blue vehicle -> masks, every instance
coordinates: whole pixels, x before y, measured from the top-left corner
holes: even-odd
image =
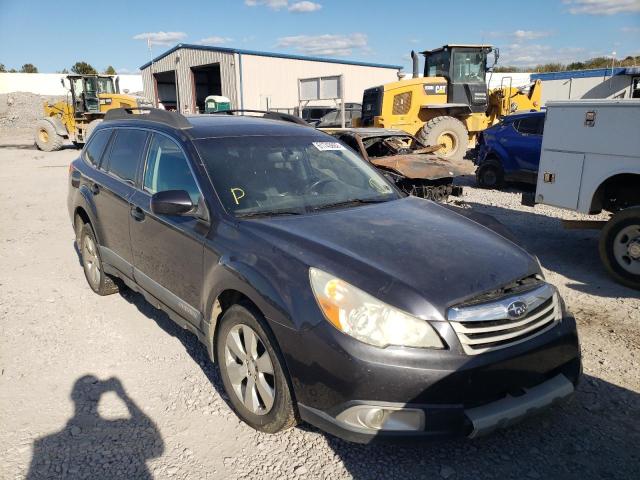
[[[477,156],[474,162],[477,166],[476,175],[477,184],[484,188],[501,188],[505,182],[514,182],[536,184],[540,158],[545,116],[546,111],[536,111],[519,114],[515,114],[504,117],[500,123],[485,130],[479,135],[477,150]]]

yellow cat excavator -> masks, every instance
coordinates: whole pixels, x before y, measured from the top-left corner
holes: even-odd
[[[365,90],[363,97],[360,125],[403,130],[415,136],[425,145],[439,145],[438,156],[453,159],[462,159],[468,147],[473,146],[478,133],[498,122],[501,117],[517,111],[540,110],[541,84],[539,80],[523,88],[515,88],[505,77],[500,88],[489,90],[487,83],[487,58],[492,51],[494,58],[493,67],[498,62],[499,50],[488,45],[470,45],[452,44],[433,50],[421,52],[425,58],[424,75],[420,77],[418,55],[412,51],[413,67],[413,78],[406,79]]]
[[[35,134],[35,143],[40,150],[47,151],[59,150],[63,146],[65,139],[70,139],[76,146],[81,146],[86,142],[96,125],[100,122],[108,110],[116,108],[129,108],[153,105],[143,98],[120,93],[118,77],[109,75],[70,75],[60,80],[67,91],[67,98],[54,104],[44,103],[44,117],[37,122]]]

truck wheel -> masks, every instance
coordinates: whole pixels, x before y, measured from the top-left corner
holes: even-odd
[[[479,187],[487,189],[500,189],[504,184],[504,172],[500,166],[492,164],[487,164],[479,167],[476,173],[476,182]]]
[[[93,131],[103,120],[101,119],[97,119],[90,122],[85,130],[84,135],[84,143],[88,142],[89,139]]]
[[[466,152],[469,141],[467,127],[459,120],[450,116],[439,116],[428,121],[416,135],[419,141],[424,144],[429,146],[434,145],[442,145],[442,147],[434,153],[439,156],[455,160],[462,160]]]
[[[37,122],[35,136],[35,142],[39,150],[48,152],[60,150],[62,147],[65,139],[57,133],[53,125],[49,121],[42,119]]]
[[[620,283],[631,288],[640,289],[640,207],[634,207],[617,212],[606,224],[601,233],[599,249],[601,259],[608,272]]]
[[[236,304],[230,307],[223,316],[216,337],[216,357],[225,389],[232,407],[243,421],[257,430],[267,433],[274,433],[290,428],[297,423],[295,409],[287,376],[274,338],[267,330],[262,315],[249,305]]]

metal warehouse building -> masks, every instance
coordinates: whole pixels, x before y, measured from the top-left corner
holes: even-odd
[[[531,74],[531,81],[542,80],[542,104],[552,100],[585,99],[620,98],[640,98],[640,67],[621,67],[617,68],[582,70]]]
[[[230,99],[233,109],[292,109],[298,106],[298,79],[323,76],[343,75],[345,102],[361,102],[363,91],[367,88],[398,80],[400,66],[272,53],[228,48],[183,44],[179,44],[141,67],[145,97],[161,102],[167,108],[177,108],[183,112],[203,111],[205,98],[209,95],[224,95]]]

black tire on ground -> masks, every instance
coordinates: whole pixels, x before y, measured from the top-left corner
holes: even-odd
[[[103,296],[112,294],[118,292],[119,287],[114,278],[106,274],[104,271],[97,240],[90,224],[87,223],[82,226],[80,245],[81,258],[86,280],[93,291],[99,295]]]
[[[57,133],[53,125],[49,121],[42,119],[36,123],[35,140],[36,145],[40,150],[48,152],[60,150],[62,147],[65,139]]]
[[[276,341],[266,325],[264,318],[252,305],[238,304],[232,306],[224,313],[215,338],[216,359],[224,386],[230,402],[237,415],[246,423],[255,429],[267,433],[275,433],[293,427],[298,423],[296,411],[292,397],[290,383]],[[243,362],[227,345],[227,341],[235,334],[244,342],[250,335],[255,334],[259,340],[252,361],[247,360]],[[245,406],[249,386],[255,383],[257,388],[260,412],[256,413]],[[269,407],[256,383],[263,380],[271,387],[272,403]],[[272,373],[261,374],[259,367],[264,356],[268,354]],[[232,384],[231,376],[240,372],[240,376],[235,378],[236,387]],[[245,344],[241,343],[245,355],[250,348],[244,348]],[[252,382],[251,372],[256,376],[257,380]],[[251,330],[244,330],[247,326]]]
[[[504,184],[504,173],[501,167],[495,164],[486,164],[479,167],[476,172],[476,182],[479,187],[487,189],[500,189]]]
[[[466,153],[469,142],[467,127],[459,120],[450,116],[438,116],[430,120],[417,132],[416,136],[421,143],[429,146],[438,144],[442,142],[441,136],[446,137],[446,142],[452,145],[450,151],[445,151],[441,149],[435,152],[436,155],[454,160],[462,160]]]
[[[607,271],[620,283],[631,288],[640,289],[640,207],[632,207],[617,212],[607,223],[600,234],[599,251],[601,259]]]
[[[93,131],[103,120],[101,119],[96,119],[90,122],[85,130],[84,137],[84,142],[87,143]]]

